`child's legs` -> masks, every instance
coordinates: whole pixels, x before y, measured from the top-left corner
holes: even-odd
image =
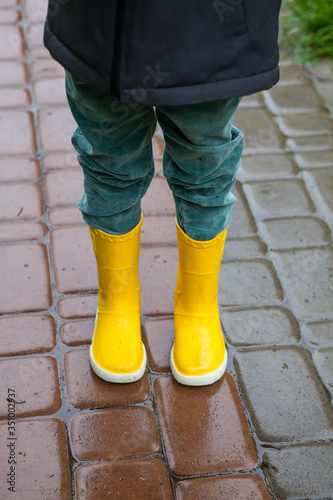
[[[236,181],[236,173],[239,166],[244,140],[242,132],[232,126],[233,117],[241,98],[230,99],[192,105],[163,107],[156,107],[157,118],[163,130],[166,144],[163,161],[164,174],[172,191],[175,200],[177,219],[180,225],[191,238],[197,240],[208,240],[213,238],[227,227],[230,221],[232,207],[236,199],[230,191]]]
[[[154,166],[151,139],[156,126],[156,117],[152,107],[123,104],[112,99],[92,87],[80,82],[71,74],[66,71],[66,88],[69,105],[78,126],[72,137],[72,142],[77,152],[77,157],[84,174],[84,194],[78,205],[85,221],[88,225],[108,233],[117,235],[127,233],[137,225],[141,216],[141,200],[148,188],[154,175]]]

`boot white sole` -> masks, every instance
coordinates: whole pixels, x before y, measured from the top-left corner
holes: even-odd
[[[222,377],[225,372],[227,364],[227,351],[225,351],[225,356],[223,361],[221,365],[217,369],[210,373],[202,375],[190,376],[185,375],[179,372],[175,366],[173,358],[173,348],[172,346],[170,358],[170,362],[172,374],[176,381],[183,385],[192,386],[201,386],[210,385],[214,383]]]
[[[138,380],[143,376],[146,369],[147,359],[145,347],[143,343],[142,344],[144,352],[144,358],[141,367],[136,371],[131,373],[125,374],[119,374],[110,372],[102,368],[95,360],[92,353],[92,346],[90,346],[89,355],[90,365],[95,374],[105,381],[115,383],[129,383],[134,382]]]

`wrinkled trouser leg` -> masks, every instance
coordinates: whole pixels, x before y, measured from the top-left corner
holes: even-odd
[[[66,93],[71,110],[78,127],[72,137],[72,142],[77,152],[77,157],[84,174],[84,194],[78,205],[87,224],[92,227],[114,235],[124,234],[130,231],[139,223],[141,215],[141,200],[148,188],[154,175],[154,166],[151,141],[156,125],[156,118],[153,108],[134,104],[125,104],[114,100],[94,88],[79,81],[70,73],[66,71]]]
[[[244,138],[242,132],[232,126],[233,117],[241,98],[230,99],[192,105],[180,106],[156,107],[157,119],[163,130],[166,145],[163,161],[164,174],[173,193],[176,207],[177,220],[188,236],[196,240],[211,240],[228,226],[231,218],[232,207],[236,199],[230,191],[234,185],[243,149]]]

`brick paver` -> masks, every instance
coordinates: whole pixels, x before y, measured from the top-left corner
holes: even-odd
[[[18,498],[29,500],[34,500],[38,498],[54,498],[64,500],[72,499],[71,490],[68,448],[66,437],[66,427],[64,422],[56,418],[30,419],[31,418],[16,422],[17,445],[16,450],[16,469],[15,492],[9,492],[7,488],[10,485],[6,483],[5,474],[2,474],[2,480],[0,484],[0,498]],[[9,471],[7,461],[9,448],[2,446],[0,453],[2,467],[6,465],[5,472]],[[7,422],[0,424],[2,443],[7,437]]]
[[[134,498],[150,500],[172,500],[172,492],[165,464],[158,458],[136,458],[130,459],[115,460],[105,463],[80,466],[76,471],[75,476],[75,489],[78,500],[98,500],[102,498],[120,499],[121,498],[126,499],[131,498],[135,494]]]
[[[44,310],[49,308],[52,303],[49,270],[46,247],[41,244],[27,244],[4,245],[0,247],[0,273],[2,285],[2,290],[7,292],[1,294],[0,306],[2,313],[13,313]],[[22,293],[18,293],[21,289]]]
[[[63,322],[59,330],[59,334],[62,342],[67,345],[71,346],[89,344],[91,343],[94,327],[95,321],[93,317],[92,319]]]
[[[56,345],[56,327],[54,317],[50,315],[41,314],[37,315],[30,315],[6,316],[0,320],[0,328],[1,332],[0,343],[0,357],[14,355],[38,353],[51,351]]]
[[[169,318],[157,319],[145,320],[142,325],[142,335],[146,348],[149,366],[151,371],[156,372],[170,372],[170,353],[174,340],[174,331],[173,318]]]
[[[31,240],[41,240],[45,237],[47,232],[47,228],[45,224],[40,222],[23,222],[12,224],[14,223],[1,224],[0,241],[5,242],[13,242]]]
[[[220,498],[224,500],[247,500],[251,499],[262,500],[270,500],[270,496],[263,480],[257,476],[253,475],[235,475],[230,477],[230,476],[203,478],[181,481],[176,486],[176,500],[188,500],[206,498],[216,499]]]
[[[272,250],[314,246],[320,246],[329,244],[331,240],[330,229],[322,220],[316,217],[305,217],[299,217],[275,219],[267,219],[262,223],[261,228],[262,233],[265,235],[265,239]]]
[[[0,170],[0,182],[31,181],[38,180],[40,176],[38,162],[32,158],[16,157],[0,157],[0,163],[1,167]]]
[[[233,306],[243,306],[277,304],[283,300],[283,292],[273,265],[269,261],[259,260],[250,260],[252,261],[230,262],[222,263],[220,277],[219,304],[224,307]]]
[[[263,154],[259,156],[255,155],[244,157],[241,162],[241,167],[238,175],[245,179],[250,179],[252,180],[257,179],[259,180],[267,178],[287,178],[297,173],[298,170],[295,162],[290,154],[270,154],[272,155]]]
[[[333,417],[330,398],[317,374],[308,351],[301,347],[268,348],[238,352],[235,356],[235,366],[247,405],[259,437],[262,441],[273,442],[282,442],[308,440],[333,439]],[[255,371],[266,374],[264,377],[252,377]]]
[[[22,184],[17,183],[10,185],[2,185],[0,188],[0,197],[1,221],[29,219],[37,219],[41,217],[43,212],[42,209],[42,200],[40,186],[35,184]]]
[[[229,357],[226,375],[213,386],[195,388],[178,385],[170,374],[169,355],[174,338],[173,305],[178,259],[174,200],[163,172],[164,135],[158,125],[153,141],[155,176],[141,204],[144,216],[139,267],[141,286],[142,337],[147,350],[148,366],[142,379],[132,384],[110,384],[97,377],[90,368],[88,356],[97,304],[97,282],[96,267],[89,232],[76,205],[83,192],[83,176],[70,140],[76,126],[67,104],[64,87],[64,69],[50,58],[42,39],[47,0],[2,0],[0,10],[0,261],[0,362],[1,498],[121,499],[182,500],[332,498],[333,422],[332,414],[333,376],[332,247],[333,121],[313,84],[295,63],[282,57],[280,84],[267,91],[243,98],[234,122],[245,134],[245,149],[233,193],[237,196],[221,266],[218,300]],[[8,388],[15,391],[15,454],[16,462],[15,493],[9,493],[6,478],[9,471]]]
[[[221,315],[222,326],[227,339],[230,343],[236,346],[249,346],[262,345],[291,344],[299,342],[300,338],[300,331],[298,323],[292,314],[288,309],[277,307],[267,307],[265,308],[255,308],[228,310],[224,310]]]
[[[196,388],[183,386],[177,383],[170,375],[157,377],[154,381],[157,409],[168,460],[172,472],[177,476],[193,476],[203,474],[211,474],[229,471],[254,469],[257,464],[258,460],[254,443],[245,420],[241,403],[236,387],[231,375],[227,374],[221,380],[210,386]]]
[[[9,388],[15,391],[17,403],[16,408],[16,416],[20,418],[29,416],[40,415],[51,415],[60,409],[61,405],[59,383],[59,374],[56,360],[50,356],[27,356],[23,358],[12,357],[0,360],[0,376],[2,381],[1,388],[0,419],[7,419],[8,407],[7,399],[8,395],[7,390]]]
[[[272,449],[266,452],[263,457],[266,476],[268,477],[271,488],[277,499],[285,500],[293,498],[309,498],[332,499],[332,470],[331,466],[333,458],[333,448],[332,443],[321,443],[317,444],[313,444],[283,447],[278,450]]]
[[[141,403],[147,400],[150,396],[150,392],[147,373],[137,382],[129,384],[110,384],[99,378],[90,368],[88,356],[88,348],[81,348],[79,349],[73,349],[66,352],[63,359],[65,374],[65,385],[68,402],[76,408],[83,409],[98,407],[104,407],[112,405],[124,405]]]
[[[77,460],[83,461],[100,460],[106,458],[112,458],[128,456],[145,455],[157,454],[161,451],[161,447],[156,420],[152,411],[144,407],[120,407],[104,410],[92,411],[85,413],[81,413],[75,416],[70,425],[71,445],[72,451]]]

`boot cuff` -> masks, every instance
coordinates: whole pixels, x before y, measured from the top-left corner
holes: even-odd
[[[177,220],[177,218],[175,218],[176,228],[177,226],[177,232],[178,236],[182,238],[185,242],[187,244],[191,246],[196,248],[203,249],[208,248],[213,246],[222,240],[224,241],[226,237],[227,232],[227,228],[225,229],[211,240],[203,241],[195,240],[189,237],[183,230],[180,226]]]
[[[114,243],[122,243],[132,238],[138,234],[141,230],[141,228],[143,220],[143,214],[141,214],[141,217],[139,222],[132,230],[127,233],[120,235],[114,235],[106,233],[102,230],[91,227],[89,227],[89,228],[92,238],[97,237],[98,237],[104,240]]]

